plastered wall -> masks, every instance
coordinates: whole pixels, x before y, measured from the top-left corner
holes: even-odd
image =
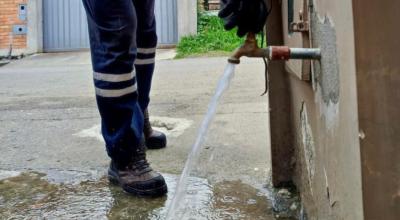
[[[359,220],[364,219],[362,190],[357,98],[354,34],[352,2],[343,0],[330,1],[326,0],[309,1],[313,6],[309,16],[311,28],[310,35],[310,43],[312,47],[319,47],[322,51],[322,60],[313,64],[309,82],[301,79],[302,61],[286,62],[282,71],[272,73],[270,99],[274,100],[270,103],[271,113],[271,131],[275,131],[271,137],[274,149],[281,149],[273,157],[279,156],[280,161],[290,161],[290,167],[273,166],[273,178],[282,177],[293,180],[301,193],[305,211],[308,215],[308,219],[344,219]],[[295,47],[304,47],[301,33],[288,33],[287,10],[287,1],[274,1],[274,10],[281,10],[270,18],[280,20],[282,33],[283,44]],[[298,21],[298,11],[304,10],[302,1],[296,1],[294,8],[294,19]],[[277,140],[282,137],[276,134],[290,130],[290,135],[286,135],[286,145],[272,140]],[[289,125],[291,129],[281,129],[280,123],[285,121],[290,118]],[[287,106],[285,111],[273,113],[276,109],[281,109],[283,105]],[[270,30],[274,28],[271,20],[268,26]],[[275,179],[274,184],[279,185],[279,179]],[[287,153],[279,155],[283,150]],[[277,35],[272,32],[268,35]]]

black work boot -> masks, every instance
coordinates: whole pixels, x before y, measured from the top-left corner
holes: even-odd
[[[153,171],[146,159],[145,151],[144,146],[139,148],[135,154],[130,164],[125,166],[124,165],[120,165],[114,161],[111,162],[108,172],[108,177],[110,182],[121,186],[124,191],[131,194],[139,196],[159,197],[164,195],[168,192],[166,183],[162,175],[157,172]]]
[[[158,149],[165,148],[167,143],[166,135],[163,133],[159,131],[153,130],[151,125],[150,123],[148,110],[146,109],[144,112],[144,130],[145,142],[148,149]]]

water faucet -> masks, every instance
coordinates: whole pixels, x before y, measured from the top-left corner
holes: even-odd
[[[229,63],[238,64],[240,63],[240,59],[242,56],[251,57],[264,57],[270,60],[279,60],[300,59],[304,59],[317,60],[321,59],[321,50],[318,48],[291,48],[287,46],[269,46],[266,48],[259,48],[257,44],[256,35],[253,33],[248,33],[244,44],[234,51],[231,57],[227,58]]]

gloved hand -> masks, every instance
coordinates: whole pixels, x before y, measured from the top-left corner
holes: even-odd
[[[268,14],[268,8],[264,0],[221,0],[221,9],[218,16],[224,20],[224,26],[226,30],[230,30],[234,28],[234,27],[238,27],[237,36],[242,37],[249,32],[258,33],[262,31],[266,21]]]

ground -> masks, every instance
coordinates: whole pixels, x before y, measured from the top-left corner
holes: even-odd
[[[173,51],[159,51],[151,98],[150,110],[153,124],[168,132],[168,145],[167,149],[148,151],[148,158],[154,168],[166,176],[170,191],[168,197],[154,200],[137,199],[121,193],[119,189],[108,184],[104,175],[109,163],[99,131],[99,116],[96,106],[91,75],[90,57],[88,51],[35,55],[0,67],[0,149],[2,156],[0,163],[0,218],[13,216],[17,218],[23,216],[50,218],[96,218],[162,219],[166,211],[165,207],[173,196],[176,181],[183,167],[218,81],[226,65],[226,57],[207,58],[171,59]],[[263,65],[261,60],[245,59],[236,69],[236,77],[220,104],[198,164],[191,176],[186,213],[196,219],[272,219],[268,190],[264,187],[268,182],[270,164],[267,96],[260,96],[264,89]]]

